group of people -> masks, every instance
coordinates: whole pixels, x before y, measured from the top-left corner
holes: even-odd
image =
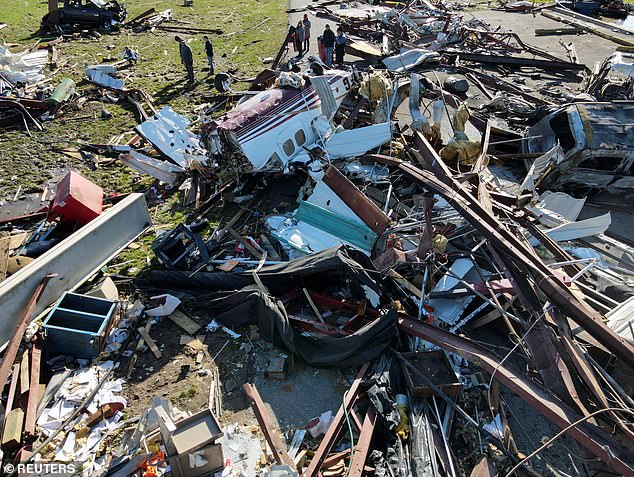
[[[298,56],[301,56],[307,52],[310,48],[311,26],[312,26],[307,14],[304,14],[303,20],[297,22],[297,26],[291,26],[289,30],[295,51],[298,52]]]
[[[338,26],[336,35],[331,29],[330,25],[326,25],[324,32],[318,39],[320,45],[323,49],[322,60],[329,66],[333,66],[333,51],[334,53],[334,64],[339,65],[343,65],[347,38],[344,33],[342,28]],[[311,23],[307,14],[304,14],[303,20],[299,21],[296,26],[290,26],[289,32],[294,48],[300,58],[309,51],[311,34]]]
[[[344,33],[342,27],[338,27],[336,35],[331,29],[327,23],[323,35],[319,38],[324,48],[324,60],[327,66],[333,66],[333,50],[335,55],[334,64],[339,65],[343,65],[344,63],[345,47],[347,43],[347,38]]]
[[[333,66],[333,51],[334,53],[334,65],[343,65],[347,38],[344,33],[342,28],[338,26],[336,36],[327,23],[323,34],[318,39],[320,47],[320,56],[327,66]],[[311,26],[312,26],[307,14],[304,14],[303,20],[299,21],[296,26],[291,26],[289,32],[296,52],[301,56],[308,52],[310,48]],[[179,50],[181,61],[187,73],[188,78],[188,82],[191,86],[194,82],[193,52],[191,48],[182,37],[176,36],[175,39],[179,44]],[[209,74],[214,75],[214,53],[213,46],[208,36],[203,36],[205,53],[208,61]],[[133,61],[136,62],[136,55]],[[126,58],[130,62],[130,58]]]
[[[176,36],[175,39],[179,44],[179,51],[181,62],[184,66],[186,70],[188,78],[188,82],[190,85],[194,83],[193,53],[191,48],[182,37]],[[213,46],[208,36],[203,36],[204,42],[205,54],[208,60],[209,74],[214,75],[214,53]]]

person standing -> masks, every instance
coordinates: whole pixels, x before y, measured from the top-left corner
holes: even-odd
[[[203,38],[205,41],[205,52],[208,60],[209,66],[209,74],[212,75],[214,74],[214,63],[213,59],[214,55],[213,46],[208,36],[204,36]]]
[[[190,47],[185,42],[181,37],[177,36],[176,35],[175,39],[179,44],[179,51],[182,63],[185,67],[188,77],[188,82],[191,86],[194,82],[193,54]]]
[[[347,42],[347,38],[343,32],[342,26],[337,29],[337,34],[335,40],[335,65],[343,65],[344,61],[345,47]]]
[[[326,57],[326,65],[330,67],[332,63],[333,48],[335,44],[335,33],[331,30],[330,25],[327,24],[325,27],[325,30],[322,36],[322,41],[325,49]]]
[[[304,18],[303,18],[302,22],[304,29],[304,41],[303,50],[304,52],[308,52],[310,47],[310,39],[311,23],[309,19],[308,18],[308,14],[304,14]]]
[[[295,31],[295,37],[296,51],[298,51],[298,56],[303,56],[303,47],[305,39],[305,31],[303,25],[301,21],[299,21],[296,26]]]

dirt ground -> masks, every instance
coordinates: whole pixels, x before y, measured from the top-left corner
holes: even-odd
[[[294,363],[285,380],[266,377],[269,360],[286,355],[263,340],[249,338],[251,329],[235,330],[241,333],[241,338],[234,339],[221,330],[211,333],[205,331],[205,327],[211,318],[198,317],[192,313],[192,318],[202,325],[196,336],[204,335],[202,352],[204,356],[200,364],[196,363],[198,351],[180,343],[180,337],[187,334],[169,319],[163,318],[151,328],[150,335],[157,343],[163,356],[157,360],[147,346],[139,355],[133,371],[125,386],[125,396],[130,401],[125,413],[130,417],[139,416],[151,403],[154,396],[164,397],[181,411],[197,412],[208,405],[210,386],[209,370],[214,366],[218,367],[222,388],[223,411],[219,419],[224,426],[237,423],[242,426],[258,425],[253,412],[242,390],[243,383],[254,383],[274,418],[282,430],[290,432],[305,427],[312,417],[316,417],[329,410],[335,413],[342,401],[343,395],[356,371],[316,368],[300,363]],[[124,376],[128,369],[130,358],[123,358],[119,371]]]
[[[175,54],[173,34],[125,33],[74,42],[61,48],[61,54],[69,60],[67,74],[78,82],[81,93],[90,99],[80,107],[70,106],[63,116],[45,125],[45,131],[29,138],[23,131],[12,131],[0,137],[0,216],[34,212],[46,202],[40,199],[47,183],[70,169],[77,169],[110,192],[145,191],[152,182],[117,163],[96,169],[89,158],[74,159],[61,152],[69,143],[51,144],[52,140],[105,143],[114,135],[130,132],[138,121],[129,105],[103,101],[89,84],[82,81],[84,63],[101,62],[104,57],[116,54],[128,43],[140,48],[142,59],[138,66],[126,73],[126,80],[136,87],[146,87],[159,106],[169,104],[179,112],[192,116],[212,92],[211,78],[202,75],[201,38],[192,38],[199,80],[195,91],[187,91],[183,85],[183,74]],[[125,387],[127,417],[140,416],[155,396],[164,397],[182,411],[197,412],[208,404],[210,386],[209,371],[213,365],[218,367],[222,385],[223,413],[219,417],[222,425],[254,426],[258,423],[241,389],[243,383],[254,382],[274,418],[287,435],[307,424],[309,420],[328,410],[336,412],[354,374],[354,370],[319,369],[296,363],[285,380],[275,380],[265,376],[269,361],[280,356],[281,352],[262,340],[250,338],[250,329],[236,330],[242,337],[235,339],[222,331],[206,334],[205,327],[213,317],[191,312],[190,316],[200,324],[204,341],[202,362],[196,363],[200,352],[179,343],[184,331],[167,318],[162,319],[148,332],[161,349],[162,357],[157,360],[148,348],[142,351]],[[256,2],[251,0],[230,6],[217,0],[197,0],[195,11],[175,10],[180,16],[198,26],[220,26],[226,31],[217,38],[219,67],[245,77],[262,69],[262,59],[278,49],[277,39],[286,26],[285,2]],[[517,33],[528,43],[565,58],[565,47],[551,38],[534,36],[535,28],[550,28],[560,25],[544,17],[479,10],[474,15]],[[512,393],[503,392],[508,404],[510,422],[519,446],[527,454],[538,446],[543,436],[552,436],[557,430]],[[560,468],[573,475],[580,462],[569,461],[568,454],[581,459],[577,446],[569,439],[562,439],[557,446],[543,453],[535,467],[545,475],[554,475]],[[581,62],[591,66],[614,51],[614,44],[591,35],[581,35],[573,38]],[[154,205],[153,213],[159,224],[172,227],[182,219],[183,210],[173,200]],[[619,210],[610,229],[629,238],[634,225],[631,210]],[[5,39],[23,47],[34,39],[23,36],[13,27],[1,33]],[[143,244],[132,268],[152,255],[149,249],[155,230],[139,241]],[[31,10],[40,4],[29,4],[27,27],[33,31],[38,21],[38,10]],[[270,14],[271,19],[261,31],[236,33],[255,24]],[[487,342],[508,347],[508,341],[494,333],[481,338]],[[98,117],[105,108],[114,116],[104,121]],[[130,359],[121,361],[120,373],[125,376]],[[258,4],[268,10],[244,13]],[[146,7],[135,6],[130,11],[130,18]],[[0,0],[0,11],[7,9],[7,0]],[[124,262],[130,258],[124,254],[115,261]],[[292,5],[296,9],[302,0],[293,0]]]

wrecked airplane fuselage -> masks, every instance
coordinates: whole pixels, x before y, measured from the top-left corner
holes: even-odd
[[[557,162],[556,166],[545,171],[542,183],[546,188],[579,192],[590,192],[605,191],[613,193],[631,193],[634,188],[634,138],[631,133],[634,120],[634,102],[615,102],[613,103],[578,103],[566,106],[546,116],[527,131],[523,145],[524,151],[530,153],[545,153],[559,143],[563,151],[563,156]]]
[[[330,70],[319,76],[303,75],[303,84],[299,87],[276,87],[260,92],[239,104],[220,119],[211,122],[203,127],[203,137],[207,143],[209,151],[217,161],[220,169],[237,169],[241,172],[267,172],[282,171],[298,156],[311,146],[324,139],[330,128],[329,120],[356,81],[354,73],[340,70]]]

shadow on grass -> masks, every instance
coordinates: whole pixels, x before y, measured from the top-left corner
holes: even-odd
[[[165,84],[162,88],[153,94],[153,95],[159,103],[166,103],[184,94],[194,90],[198,86],[203,83],[201,80],[197,80],[193,85],[187,83],[186,75],[184,73],[182,79]]]

